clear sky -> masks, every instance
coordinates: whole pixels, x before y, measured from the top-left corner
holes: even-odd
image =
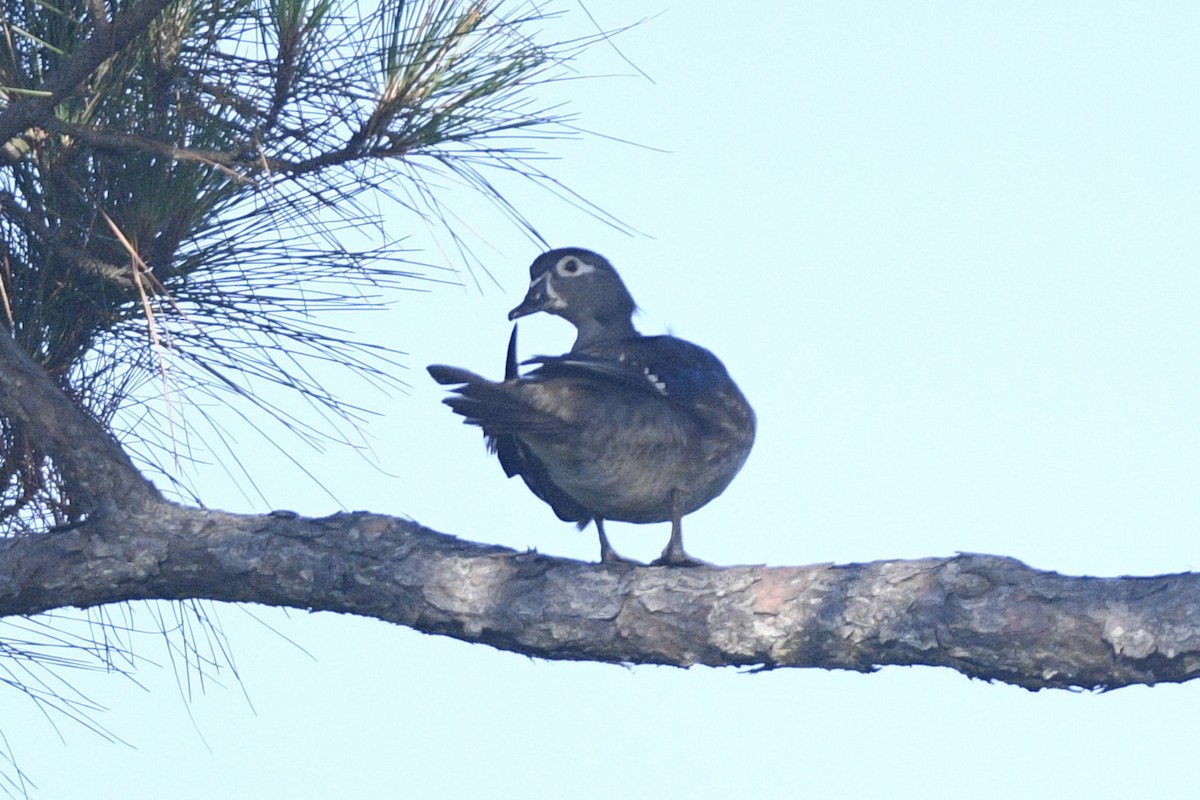
[[[581,72],[629,75],[559,84],[545,96],[570,100],[583,127],[657,149],[594,138],[554,147],[553,174],[644,234],[627,236],[537,192],[519,189],[517,200],[554,246],[583,245],[610,256],[641,306],[644,333],[672,332],[716,351],[758,410],[757,450],[726,494],[685,520],[688,551],[716,563],[806,564],[988,552],[1069,574],[1147,574],[1195,569],[1200,561],[1200,47],[1200,10],[1192,3],[793,3],[735,13],[729,3],[692,2],[666,6],[616,0],[590,7],[611,28],[663,12],[619,38],[620,49],[654,80],[642,79],[603,46],[577,64]],[[144,690],[117,676],[69,676],[109,710],[99,719],[132,747],[59,723],[65,745],[16,692],[0,692],[2,729],[45,799],[424,797],[559,798],[1193,796],[1200,777],[1194,746],[1200,684],[1090,694],[1022,691],[931,668],[890,668],[873,675],[793,670],[768,674],[542,662],[347,616],[252,609],[306,654],[234,606],[220,610],[245,691],[226,673],[186,705],[159,640],[144,639]],[[351,451],[295,452],[348,508],[398,514],[465,538],[595,560],[594,532],[576,533],[486,455],[477,431],[458,425],[422,366],[441,361],[500,376],[510,308],[522,297],[535,247],[487,213],[469,219],[496,285],[428,286],[352,323],[365,336],[408,351],[410,394],[355,398],[384,412],[370,427],[378,468]],[[340,507],[265,448],[252,446],[245,460],[270,502],[243,498],[215,469],[202,483],[209,504],[247,512],[281,507],[320,516]],[[541,317],[522,325],[524,354],[565,351],[573,337],[564,321]],[[650,558],[666,543],[667,526],[611,525],[617,549]],[[392,234],[431,248],[420,227],[397,215]],[[578,8],[565,2],[569,16],[553,31],[588,32]]]

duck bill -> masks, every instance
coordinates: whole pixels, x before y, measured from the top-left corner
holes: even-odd
[[[542,310],[545,303],[545,297],[540,298],[534,297],[534,292],[531,291],[522,302],[508,313],[508,319],[511,321],[537,312]]]
[[[563,307],[563,303],[560,297],[555,293],[549,284],[548,274],[544,274],[532,282],[523,301],[508,313],[508,319],[511,321],[540,311],[553,312]]]

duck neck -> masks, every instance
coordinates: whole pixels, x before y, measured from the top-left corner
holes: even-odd
[[[577,338],[571,350],[578,351],[600,342],[640,336],[629,317],[622,317],[617,319],[603,320],[589,318],[577,322]]]

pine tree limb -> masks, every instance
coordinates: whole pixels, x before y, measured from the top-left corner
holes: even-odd
[[[538,658],[685,666],[800,667],[869,671],[885,665],[949,666],[971,677],[1006,682],[1029,688],[1104,688],[1191,680],[1200,672],[1200,574],[1140,578],[1071,577],[1035,570],[1011,558],[965,554],[950,558],[794,567],[653,568],[591,564],[466,542],[397,518],[359,512],[312,520],[283,512],[259,517],[198,510],[163,503],[139,513],[98,519],[73,530],[0,541],[0,615],[31,614],[66,605],[85,607],[124,600],[203,598],[358,614]]]

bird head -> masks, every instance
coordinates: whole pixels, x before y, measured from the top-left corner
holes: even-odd
[[[636,335],[632,325],[632,316],[636,306],[631,296],[613,267],[603,256],[583,248],[561,248],[542,253],[530,266],[530,286],[522,303],[508,313],[511,320],[541,311],[562,317],[572,323],[580,331],[574,349],[595,341]]]

